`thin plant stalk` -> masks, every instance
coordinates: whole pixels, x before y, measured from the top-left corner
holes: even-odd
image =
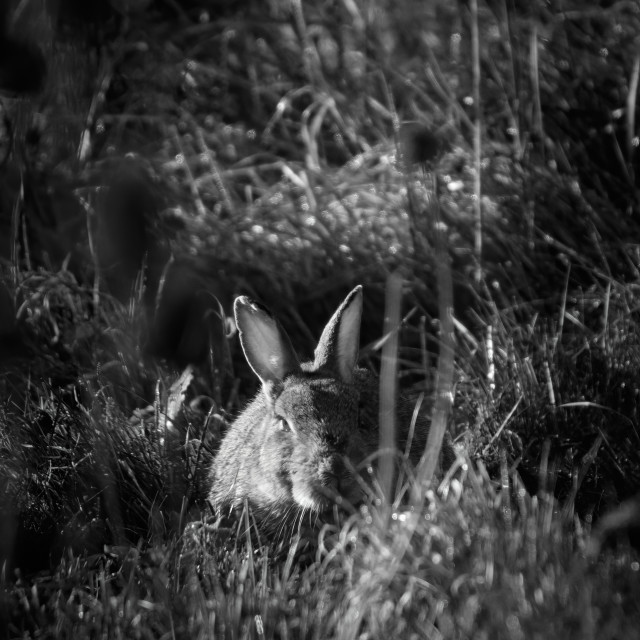
[[[640,73],[640,51],[637,51],[634,57],[633,66],[629,83],[629,90],[627,96],[626,121],[627,133],[626,137],[627,155],[627,163],[629,167],[629,171],[633,172],[634,140],[636,139],[635,128],[635,113]],[[633,173],[631,173],[631,178],[633,182]]]
[[[440,332],[440,343],[435,390],[435,399],[428,439],[418,469],[412,497],[414,504],[420,504],[424,497],[424,493],[436,470],[443,441],[446,432],[453,401],[453,390],[455,353],[453,307],[453,283],[449,255],[446,247],[443,226],[440,222],[439,208],[437,197],[437,181],[434,174],[432,194],[428,203],[435,241],[436,263],[436,270]]]
[[[474,138],[473,143],[475,176],[474,180],[475,212],[475,224],[474,245],[476,261],[475,277],[476,283],[480,283],[482,279],[482,239],[483,227],[481,198],[482,194],[481,187],[481,115],[480,92],[480,58],[478,12],[478,5],[477,0],[471,0],[470,4],[471,12],[471,33],[472,47],[473,81],[474,125]]]
[[[402,277],[397,273],[393,273],[388,276],[386,284],[384,327],[385,342],[382,349],[380,381],[380,404],[379,413],[380,435],[380,455],[379,476],[380,484],[386,505],[393,503],[392,488],[393,484],[396,422],[395,415],[397,392],[398,354],[398,333],[401,319]]]

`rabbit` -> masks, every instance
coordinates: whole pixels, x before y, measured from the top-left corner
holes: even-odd
[[[357,366],[363,299],[362,286],[357,286],[344,300],[324,329],[315,351],[313,361],[300,363],[288,336],[268,310],[244,296],[236,299],[234,307],[236,323],[245,357],[262,384],[262,389],[227,430],[211,466],[209,500],[219,514],[228,513],[248,502],[257,521],[268,520],[276,523],[285,518],[307,513],[319,516],[332,510],[334,504],[358,504],[364,497],[358,471],[362,464],[370,464],[378,448],[378,376]],[[398,446],[404,451],[413,414],[413,404],[402,397],[398,404]],[[428,422],[419,416],[411,444],[410,460],[416,464],[423,452],[428,432]],[[442,463],[448,467],[455,457],[448,438],[443,444]]]

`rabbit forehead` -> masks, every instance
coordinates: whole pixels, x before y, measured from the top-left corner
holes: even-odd
[[[289,381],[276,401],[276,409],[295,422],[298,427],[320,423],[332,426],[339,429],[343,424],[345,428],[350,427],[357,414],[359,398],[358,388],[331,378],[300,378]]]

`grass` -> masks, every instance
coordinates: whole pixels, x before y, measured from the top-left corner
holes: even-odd
[[[638,614],[636,597],[640,572],[637,556],[629,551],[605,552],[596,562],[584,556],[585,531],[563,515],[548,493],[533,497],[504,474],[504,485],[497,489],[482,468],[477,472],[467,466],[460,481],[451,481],[444,499],[431,494],[429,503],[420,512],[398,509],[387,527],[376,521],[381,513],[374,507],[344,523],[339,531],[328,531],[313,563],[303,568],[288,561],[276,562],[241,530],[236,545],[224,547],[219,538],[195,528],[188,530],[181,544],[165,543],[143,548],[116,548],[99,559],[64,559],[53,575],[29,581],[17,580],[5,604],[21,622],[14,627],[14,635],[39,628],[52,629],[62,637],[75,635],[117,637],[187,636],[274,637],[366,637],[558,637],[633,637]]]
[[[319,3],[210,9],[195,0],[187,3],[154,2],[145,13],[101,18],[80,30],[68,14],[55,33],[35,2],[9,8],[17,34],[51,44],[43,92],[2,101],[14,134],[12,153],[0,169],[0,302],[0,637],[456,638],[636,638],[639,619],[640,559],[634,541],[640,473],[638,403],[640,366],[637,214],[633,117],[617,110],[634,109],[637,66],[633,43],[639,16],[629,4],[594,10],[569,2],[561,12],[539,3],[532,14],[503,3],[475,3],[473,12],[436,3]],[[361,363],[398,379],[400,387],[447,426],[460,453],[456,469],[436,483],[419,483],[410,468],[391,484],[383,477],[360,512],[339,515],[320,532],[284,530],[276,541],[262,538],[246,512],[239,521],[216,521],[206,503],[208,465],[225,429],[256,388],[225,312],[236,294],[257,296],[281,318],[295,344],[309,349],[345,292],[360,282],[366,287]],[[453,331],[455,360],[446,357]]]

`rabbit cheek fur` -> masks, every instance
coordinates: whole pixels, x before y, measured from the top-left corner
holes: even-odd
[[[245,499],[255,508],[270,508],[274,505],[285,504],[290,501],[291,492],[288,467],[291,445],[286,434],[277,429],[273,416],[262,395],[253,400],[231,427],[222,442],[211,471],[211,489],[209,499],[215,507],[223,512],[243,506]]]
[[[355,386],[342,383],[333,378],[309,377],[288,386],[275,403],[275,415],[282,417],[289,425],[286,435],[291,446],[291,453],[288,467],[292,501],[297,507],[320,513],[329,508],[336,502],[359,499],[359,489],[346,461],[352,458],[360,448],[357,444],[359,392]]]

